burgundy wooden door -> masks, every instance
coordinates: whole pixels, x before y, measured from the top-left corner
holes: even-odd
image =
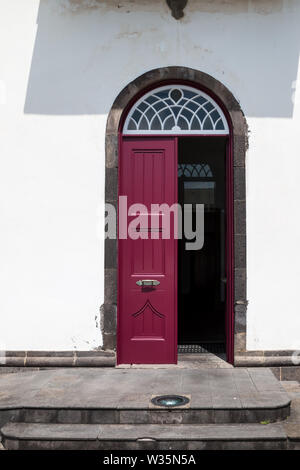
[[[144,219],[148,220],[149,229],[145,229],[143,224],[136,226],[129,225],[137,216],[127,216],[127,224],[129,235],[126,240],[121,238],[124,234],[124,225],[126,218],[119,200],[119,228],[118,255],[119,259],[118,298],[118,340],[117,359],[118,363],[177,363],[177,242],[174,237],[173,222],[171,226],[170,239],[163,238],[164,228],[162,217],[156,218],[155,224],[150,225],[151,204],[166,204],[170,206],[177,202],[177,152],[175,138],[123,138],[119,162],[119,196],[127,196],[128,209],[132,204],[143,204],[147,210],[142,211]],[[132,239],[138,234],[143,237],[146,232],[149,239],[142,238]],[[137,281],[147,281],[144,286],[138,286]],[[149,281],[159,281],[158,285],[149,285]]]

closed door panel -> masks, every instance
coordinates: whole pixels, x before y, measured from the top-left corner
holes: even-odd
[[[175,139],[150,139],[123,139],[120,158],[119,196],[127,196],[127,209],[136,204],[144,205],[138,211],[133,206],[133,211],[125,216],[119,205],[119,220],[126,224],[128,236],[119,240],[118,251],[119,255],[118,336],[118,363],[176,363],[177,359],[177,245],[174,235],[174,221],[176,214],[171,213],[171,224],[170,237],[166,238],[168,235],[165,222],[169,216],[168,209],[162,208],[159,215],[153,210],[152,204],[167,204],[170,208],[177,200],[177,161]],[[121,232],[119,227],[119,238]],[[139,217],[137,221],[136,213]]]

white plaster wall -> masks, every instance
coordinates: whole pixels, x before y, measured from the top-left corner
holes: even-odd
[[[91,349],[101,345],[99,326],[99,308],[103,301],[104,136],[107,113],[120,90],[136,77],[153,68],[174,65],[188,66],[207,72],[224,83],[240,102],[248,120],[250,131],[250,146],[247,158],[248,339],[248,349],[300,349],[299,287],[300,283],[299,250],[300,225],[298,218],[300,160],[299,155],[300,91],[296,90],[295,103],[292,102],[292,84],[298,77],[300,33],[300,3],[295,0],[189,0],[183,20],[175,22],[163,0],[146,1],[56,0],[0,0],[0,261],[0,348],[40,350]]]

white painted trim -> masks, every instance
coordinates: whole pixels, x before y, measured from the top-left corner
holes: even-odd
[[[124,124],[123,131],[123,135],[139,135],[143,134],[152,135],[164,135],[168,134],[183,135],[187,135],[191,134],[198,135],[229,135],[229,128],[226,117],[218,104],[207,94],[193,87],[173,84],[159,87],[143,95],[134,105],[128,114]],[[170,115],[166,117],[162,120],[158,113],[164,109],[170,109],[175,121],[179,117],[183,118],[189,126],[193,119],[197,118],[200,125],[202,126],[206,118],[215,110],[219,113],[220,117],[213,125],[214,128],[221,118],[225,129],[220,130],[212,129],[187,129],[183,130],[177,127],[177,128],[169,130],[151,130],[143,129],[129,130],[128,127],[134,113],[142,102],[143,102],[150,96],[154,96],[161,91],[175,89],[177,89],[190,91],[196,93],[196,97],[202,97],[207,101],[203,104],[195,103],[193,98],[188,98],[186,104],[193,102],[199,106],[193,113],[190,121],[183,115],[179,112],[176,117],[171,108],[178,106],[174,100],[174,104],[170,105],[166,104],[166,106],[158,111],[149,102],[147,109],[142,112],[138,110],[141,115],[138,122],[134,121],[139,127],[140,121],[144,118],[146,119],[150,127],[155,117],[159,118],[162,128],[165,124],[165,121],[169,119]],[[197,115],[197,113],[200,109],[204,109],[208,115],[201,121]],[[145,116],[145,112],[152,108],[155,113],[150,120]],[[208,102],[214,107],[211,111],[207,111],[203,106]],[[158,97],[157,102],[164,100]],[[188,109],[184,105],[181,109]],[[170,96],[168,99],[172,99]]]

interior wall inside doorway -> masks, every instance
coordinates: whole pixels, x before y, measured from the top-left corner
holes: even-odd
[[[198,250],[186,250],[185,246],[186,242],[185,237],[178,242],[178,344],[204,344],[211,348],[217,345],[225,350],[226,276],[226,255],[225,251],[226,241],[226,137],[183,137],[178,139],[178,195],[180,204],[191,204],[193,212],[193,229],[195,229],[195,212],[196,204],[204,204],[204,246]]]

